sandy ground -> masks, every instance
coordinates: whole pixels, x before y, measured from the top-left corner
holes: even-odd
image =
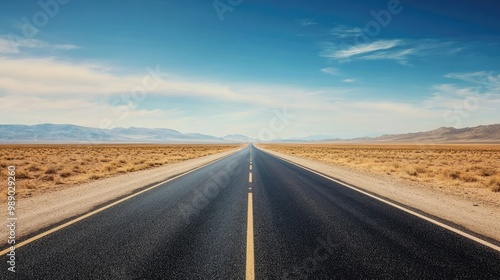
[[[261,149],[269,153],[288,160],[316,171],[340,180],[349,184],[394,201],[448,221],[480,234],[494,239],[500,242],[500,207],[498,203],[488,203],[488,201],[474,201],[467,197],[463,197],[424,187],[415,183],[409,183],[400,179],[384,177],[343,167],[335,166],[316,161],[311,160],[263,149]],[[489,190],[483,190],[489,192]]]
[[[97,206],[132,193],[136,190],[148,185],[166,180],[179,174],[183,173],[221,158],[235,152],[234,151],[225,152],[188,160],[179,163],[169,164],[159,167],[125,174],[81,184],[74,185],[64,189],[55,191],[49,191],[26,198],[21,198],[17,201],[16,214],[17,219],[16,238],[18,241],[27,235],[65,220],[88,212]],[[0,204],[0,219],[7,222],[7,202]],[[7,239],[7,230],[1,230],[0,235],[0,244],[5,246]]]

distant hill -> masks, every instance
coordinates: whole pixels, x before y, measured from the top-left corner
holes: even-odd
[[[236,134],[218,137],[196,133],[182,133],[173,129],[157,128],[153,129],[133,127],[127,128],[102,129],[64,124],[40,124],[38,125],[0,125],[0,143],[241,143],[258,142],[258,139],[251,138],[244,135]],[[329,143],[454,143],[500,143],[500,124],[492,124],[458,129],[450,127],[442,127],[431,131],[401,134],[387,135],[372,138],[366,137],[351,139],[324,139],[328,137],[319,135],[301,138],[279,139],[270,140],[275,142],[304,143],[302,142]]]
[[[389,135],[383,135],[379,137],[369,138],[363,138],[343,140],[339,139],[328,139],[322,141],[330,142],[375,143],[424,143],[428,142],[441,143],[500,143],[500,124],[494,124],[490,125],[483,125],[475,127],[470,127],[458,129],[450,127],[441,127],[432,131]]]
[[[41,124],[37,125],[0,125],[0,142],[3,143],[218,143],[239,142],[237,141],[229,141],[225,139],[212,136],[195,133],[190,133],[184,134],[178,131],[170,129],[158,128],[154,129],[133,127],[127,128],[99,129],[74,125],[60,124]]]
[[[228,135],[223,137],[224,140],[232,142],[241,142],[245,143],[256,142],[257,140],[244,135],[236,134],[231,134],[233,135]]]

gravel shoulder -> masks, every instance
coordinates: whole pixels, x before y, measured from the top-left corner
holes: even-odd
[[[54,225],[72,217],[79,216],[92,210],[96,207],[132,193],[148,185],[164,181],[175,176],[189,171],[222,158],[236,152],[235,150],[188,160],[155,168],[125,174],[81,184],[69,186],[61,190],[44,192],[27,198],[19,198],[16,205],[16,215],[17,219],[16,234],[16,240],[21,240],[25,237],[40,230]],[[0,204],[1,213],[0,218],[6,222],[7,216],[7,202]],[[7,229],[0,231],[0,244],[5,246],[7,239]]]
[[[362,189],[431,215],[453,223],[471,231],[496,240],[500,242],[500,208],[498,204],[486,203],[479,201],[472,201],[469,199],[427,188],[414,183],[409,183],[400,179],[384,177],[343,167],[336,166],[312,160],[268,150],[258,147],[261,150],[324,174],[342,181]]]

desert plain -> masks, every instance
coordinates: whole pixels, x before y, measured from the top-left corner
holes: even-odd
[[[408,144],[302,144],[259,144],[258,146],[265,149],[285,154],[362,172],[369,175],[377,176],[383,179],[395,179],[422,188],[432,189],[440,192],[453,194],[472,201],[480,201],[500,207],[500,145],[496,144],[436,144],[430,145]]]
[[[15,166],[17,186],[16,192],[19,197],[28,197],[44,191],[62,189],[68,186],[141,170],[157,167],[169,164],[237,149],[242,146],[238,144],[170,144],[166,145],[152,144],[130,144],[74,145],[70,144],[64,145],[49,144],[45,145],[0,145],[0,173],[2,178],[7,178],[7,166]],[[7,188],[1,188],[2,202],[6,199]]]

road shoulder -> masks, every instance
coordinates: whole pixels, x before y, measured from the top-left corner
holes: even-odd
[[[484,236],[500,241],[500,209],[494,206],[481,204],[437,191],[412,185],[397,179],[389,179],[368,173],[328,164],[268,150],[258,147],[260,149],[268,153],[326,175],[342,181],[374,194],[387,198],[398,203],[450,222],[463,227],[466,229]]]
[[[79,216],[90,211],[99,206],[133,193],[149,185],[166,180],[215,161],[241,150],[241,149],[230,151],[197,158],[146,170],[138,171],[81,184],[77,184],[61,190],[45,192],[35,196],[26,198],[20,198],[17,202],[17,221],[16,236],[18,240],[23,239],[31,234],[62,222],[73,217]],[[7,231],[1,231],[1,240],[7,240]],[[1,209],[7,209],[7,202],[1,204]],[[2,246],[6,243],[2,241]]]

